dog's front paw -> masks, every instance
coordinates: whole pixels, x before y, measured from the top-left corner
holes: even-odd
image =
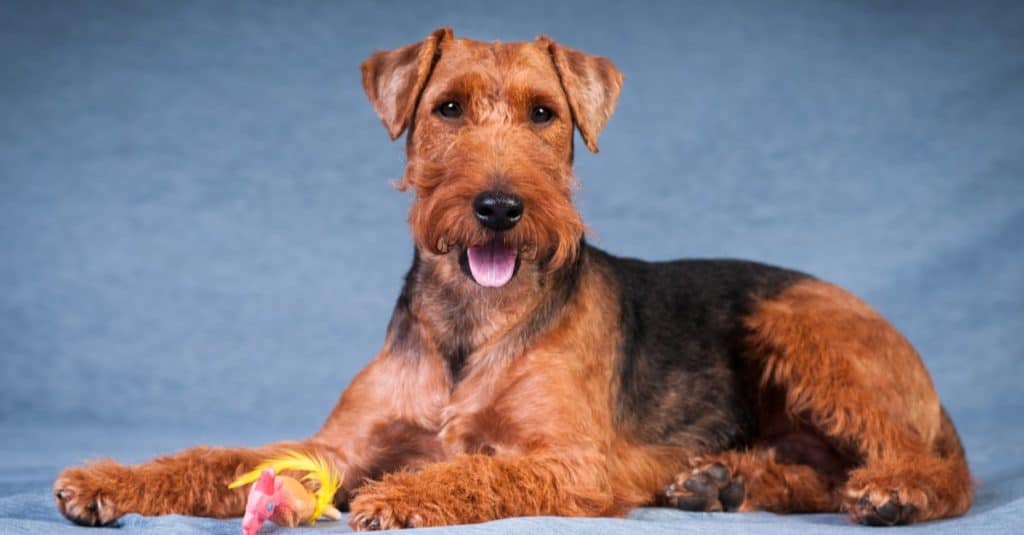
[[[85,526],[107,526],[125,514],[119,507],[118,495],[129,490],[125,485],[131,485],[131,470],[110,460],[81,467],[69,468],[60,473],[53,485],[53,493],[58,510],[67,518],[77,524]]]
[[[368,531],[437,526],[448,524],[440,515],[442,508],[425,506],[433,499],[430,492],[417,491],[412,474],[395,474],[386,477],[384,481],[369,483],[358,491],[357,495],[350,503],[349,525],[356,531]]]

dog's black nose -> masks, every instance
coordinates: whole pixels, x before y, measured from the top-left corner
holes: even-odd
[[[518,196],[501,192],[489,191],[480,194],[474,199],[473,204],[474,213],[479,222],[485,227],[497,231],[503,231],[513,228],[523,216],[523,202]]]

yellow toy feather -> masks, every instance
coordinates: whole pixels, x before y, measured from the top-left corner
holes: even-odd
[[[316,506],[310,520],[311,525],[322,515],[327,506],[332,505],[334,496],[340,486],[343,475],[339,476],[325,459],[319,455],[309,455],[296,451],[288,451],[276,457],[267,460],[259,464],[252,470],[240,476],[229,484],[229,488],[233,489],[256,481],[265,469],[273,468],[277,474],[287,470],[306,472],[302,480],[316,480],[319,484],[319,488],[312,493],[316,499]]]

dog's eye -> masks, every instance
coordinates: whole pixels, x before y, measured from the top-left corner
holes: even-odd
[[[545,124],[551,121],[553,117],[553,112],[549,108],[542,106],[536,106],[531,110],[530,117],[531,122],[538,124]]]
[[[449,119],[456,119],[461,117],[463,113],[462,107],[458,102],[452,101],[448,101],[441,104],[437,109],[437,113],[443,117]]]

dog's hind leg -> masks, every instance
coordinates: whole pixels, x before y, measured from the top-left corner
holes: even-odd
[[[785,399],[780,409],[791,419],[806,422],[839,450],[852,452],[857,468],[849,472],[842,494],[842,505],[854,522],[876,525],[902,524],[960,515],[971,505],[971,481],[964,453],[951,421],[943,411],[927,371],[915,350],[882,316],[848,292],[824,282],[809,280],[797,283],[776,296],[758,303],[746,322],[750,331],[751,359],[761,374],[761,387],[781,389]]]

